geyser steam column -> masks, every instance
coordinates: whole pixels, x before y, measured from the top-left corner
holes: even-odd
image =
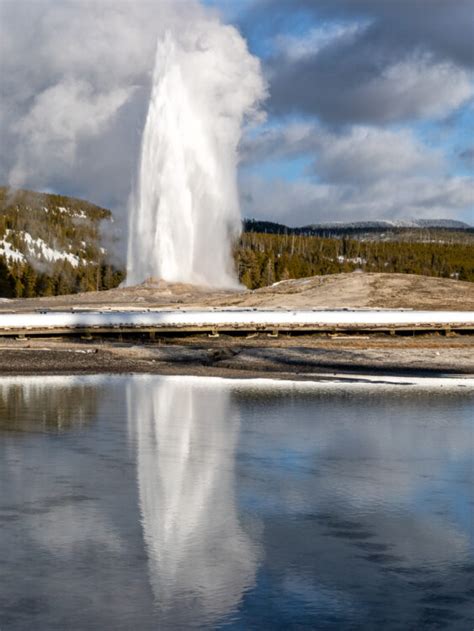
[[[185,28],[182,32],[170,31],[158,42],[152,92],[143,136],[137,189],[130,213],[127,284],[136,284],[151,276],[174,282],[185,282],[220,287],[236,285],[231,252],[232,242],[240,230],[240,215],[237,184],[238,146],[244,120],[256,114],[258,105],[265,93],[259,61],[249,53],[245,41],[234,27],[223,25],[214,19],[203,19]]]

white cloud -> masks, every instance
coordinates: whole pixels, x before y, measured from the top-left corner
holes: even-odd
[[[277,54],[283,56],[290,61],[294,61],[312,56],[322,50],[327,46],[339,42],[343,39],[352,38],[366,27],[366,23],[344,23],[342,24],[329,22],[310,29],[304,36],[290,35],[276,35],[274,42],[274,46]]]
[[[104,179],[119,183],[124,206],[133,179],[153,63],[157,37],[184,15],[188,21],[198,17],[202,9],[196,0],[154,2],[119,0],[78,0],[66,3],[56,0],[0,2],[0,75],[2,79],[2,96],[0,110],[0,144],[10,150],[3,151],[0,163],[0,179],[17,186],[48,188],[82,195],[105,205],[113,203],[118,196],[111,185],[107,190],[103,185]],[[80,166],[91,156],[91,142],[95,148],[92,152],[102,158],[95,170]],[[130,111],[142,116],[133,121],[133,133],[117,122],[124,122],[120,112],[125,108],[127,112],[126,120],[130,124]],[[93,197],[96,190],[102,194],[100,198]]]
[[[422,143],[409,128],[387,129],[364,126],[354,126],[340,132],[330,131],[316,124],[305,122],[293,122],[265,129],[261,134],[245,140],[242,149],[245,167],[241,179],[243,208],[246,216],[269,219],[294,225],[333,220],[361,220],[400,217],[455,218],[472,206],[474,201],[474,178],[452,176],[450,166],[442,152]],[[302,156],[308,157],[312,166],[298,178],[289,180],[259,177],[259,167],[267,161],[280,161],[284,170],[285,163]]]
[[[83,81],[69,79],[43,91],[34,101],[29,111],[14,124],[13,128],[21,140],[18,150],[16,162],[9,175],[9,183],[15,187],[21,187],[31,174],[35,174],[36,179],[41,178],[47,181],[52,172],[57,175],[69,170],[74,165],[78,143],[88,138],[100,135],[132,93],[133,87],[114,88],[110,91],[95,94],[91,85]]]
[[[425,172],[434,173],[442,170],[443,158],[439,152],[429,149],[416,139],[412,132],[408,130],[395,131],[384,129],[356,126],[347,133],[341,134],[321,133],[316,136],[315,148],[317,153],[315,170],[318,175],[332,182],[358,183],[362,181],[369,182],[382,178],[392,179],[404,174]]]
[[[298,226],[327,221],[355,221],[402,218],[455,218],[471,204],[474,198],[474,179],[466,177],[459,177],[435,179],[418,176],[401,178],[381,179],[365,186],[318,183],[302,179],[289,182],[281,180],[267,180],[254,176],[242,179],[242,204],[245,216],[275,221],[294,226]]]
[[[385,109],[386,114],[381,113],[381,120],[393,120],[426,117],[443,117],[459,107],[474,95],[474,87],[470,73],[448,61],[438,62],[428,55],[415,55],[410,58],[391,65],[384,69],[380,76],[374,78],[366,84],[354,89],[354,97],[369,102],[373,100],[379,103],[381,110]]]
[[[468,101],[474,94],[474,84],[471,72],[463,67],[426,51],[410,50],[384,51],[378,42],[369,42],[364,39],[364,27],[350,26],[311,32],[305,39],[290,41],[286,37],[283,46],[277,37],[276,46],[281,52],[268,62],[267,68],[271,89],[271,106],[277,114],[302,113],[318,116],[321,120],[333,124],[363,123],[378,124],[427,118],[435,119],[445,117]]]
[[[354,126],[340,133],[329,131],[325,128],[314,123],[302,122],[292,122],[263,130],[261,134],[246,138],[242,148],[243,161],[248,164],[254,164],[268,160],[293,158],[300,155],[311,156],[315,162],[314,170],[317,175],[331,181],[366,181],[381,177],[393,177],[402,173],[425,172],[432,173],[441,171],[446,166],[442,154],[438,151],[426,146],[418,140],[411,130],[407,129],[396,130],[365,126]]]

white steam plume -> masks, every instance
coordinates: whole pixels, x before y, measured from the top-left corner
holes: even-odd
[[[237,285],[231,255],[232,242],[240,230],[240,214],[237,185],[238,146],[244,120],[256,114],[258,104],[266,94],[258,60],[249,53],[245,42],[237,30],[203,14],[199,20],[169,29],[158,42],[152,92],[143,136],[137,187],[130,209],[127,284],[136,284],[152,276],[174,282],[186,282],[219,287]]]

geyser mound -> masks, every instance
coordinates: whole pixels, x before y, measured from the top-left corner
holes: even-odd
[[[256,113],[258,104],[265,94],[259,61],[249,53],[245,41],[234,27],[223,25],[214,19],[203,19],[180,31],[170,30],[158,41],[152,91],[143,137],[137,186],[130,212],[127,284],[136,284],[151,276],[169,281],[220,287],[231,287],[237,284],[232,258],[232,243],[239,233],[241,224],[237,183],[238,148],[244,120]]]

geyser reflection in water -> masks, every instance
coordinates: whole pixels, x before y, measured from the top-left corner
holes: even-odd
[[[171,380],[140,377],[129,381],[127,392],[129,415],[129,430],[134,434],[137,447],[137,473],[141,518],[149,562],[150,581],[157,606],[161,613],[160,621],[165,627],[168,621],[177,628],[186,627],[196,621],[212,624],[235,609],[248,589],[254,585],[258,550],[239,522],[235,493],[235,453],[240,427],[238,411],[230,405],[230,389],[186,379]]]
[[[474,581],[472,380],[441,380],[436,387],[397,385],[358,383],[297,383],[135,375],[91,377],[10,377],[0,379],[0,522],[1,528],[0,627],[15,631],[30,629],[139,629],[145,631],[185,629],[418,629],[441,627],[462,631],[474,627],[472,601]],[[35,409],[45,410],[47,419],[68,419],[67,431],[51,431],[40,415],[34,428]]]
[[[237,285],[231,255],[232,240],[240,233],[240,214],[237,183],[238,146],[244,120],[255,114],[257,105],[266,94],[258,60],[249,53],[245,42],[237,30],[203,14],[201,19],[183,27],[178,34],[176,29],[169,30],[158,42],[150,103],[143,135],[137,187],[130,209],[127,284],[136,284],[151,276],[174,282],[186,282],[221,287]]]

